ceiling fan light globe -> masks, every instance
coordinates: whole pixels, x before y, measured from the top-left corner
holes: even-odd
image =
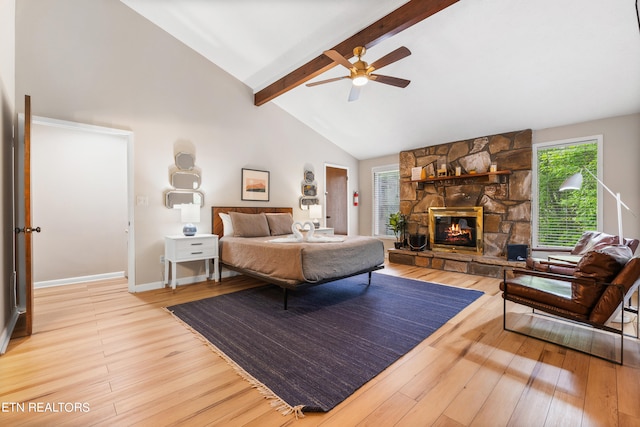
[[[365,76],[358,76],[354,78],[353,77],[352,84],[356,86],[361,86],[366,85],[369,79]]]

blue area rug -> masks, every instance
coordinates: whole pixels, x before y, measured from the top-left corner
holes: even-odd
[[[367,274],[289,293],[289,310],[283,310],[282,289],[274,286],[264,286],[166,308],[199,334],[246,378],[262,391],[284,413],[308,411],[325,412],[330,410],[430,335],[480,296],[482,292],[374,273],[371,284],[367,287]]]

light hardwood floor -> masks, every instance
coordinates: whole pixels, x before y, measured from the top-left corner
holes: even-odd
[[[640,426],[640,350],[636,340],[625,340],[625,366],[620,366],[564,348],[502,330],[502,304],[497,279],[390,264],[381,273],[482,290],[484,295],[418,346],[327,414],[311,414],[299,419],[276,412],[265,399],[201,341],[161,307],[256,286],[260,282],[242,277],[225,279],[221,285],[212,282],[129,295],[125,282],[116,280],[36,290],[34,333],[31,337],[13,340],[6,354],[0,357],[0,425],[113,426],[215,425],[230,426],[554,426]],[[70,411],[77,402],[80,410]],[[26,402],[23,410],[16,402]]]

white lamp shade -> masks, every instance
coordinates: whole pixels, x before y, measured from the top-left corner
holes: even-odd
[[[322,216],[322,206],[317,204],[315,205],[310,205],[309,208],[309,217],[313,219],[316,218],[321,218]]]
[[[200,223],[200,205],[196,204],[181,204],[181,223]]]
[[[582,186],[583,178],[582,174],[583,173],[579,172],[567,178],[562,184],[559,189],[559,191],[576,190],[580,190]]]

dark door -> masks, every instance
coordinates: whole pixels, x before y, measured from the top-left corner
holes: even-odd
[[[326,191],[326,223],[328,228],[334,228],[334,234],[348,235],[348,197],[347,193],[348,189],[348,184],[347,170],[343,168],[327,166],[325,167]]]
[[[31,205],[31,124],[32,120],[30,96],[26,95],[24,119],[18,121],[18,142],[15,155],[15,214],[16,222],[15,226],[16,278],[18,291],[16,298],[21,314],[11,337],[15,337],[31,335],[33,330],[33,280],[32,233],[40,231],[39,227],[33,227],[31,220],[32,216]]]

